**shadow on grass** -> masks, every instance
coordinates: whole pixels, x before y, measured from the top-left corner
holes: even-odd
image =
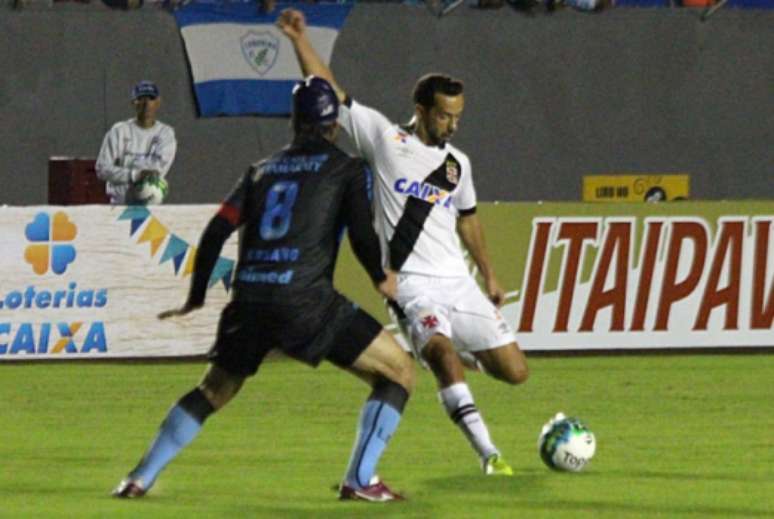
[[[686,481],[690,482],[701,481],[736,482],[744,483],[761,482],[770,482],[771,478],[763,475],[741,475],[736,473],[730,474],[721,473],[709,474],[701,474],[686,472],[662,471],[610,471],[603,474],[619,477],[625,477],[629,479],[639,478],[648,479],[662,479],[676,481]]]
[[[380,503],[352,502],[348,503],[335,503],[331,507],[319,508],[311,510],[307,507],[281,507],[277,506],[251,507],[251,517],[299,518],[310,517],[324,519],[355,518],[403,517],[426,519],[436,517],[433,508],[429,505],[412,500],[398,502]]]
[[[622,517],[687,517],[750,518],[771,517],[771,512],[760,508],[746,507],[676,504],[667,502],[656,505],[639,502],[621,502],[618,494],[607,501],[598,495],[564,500],[561,495],[554,495],[543,484],[552,474],[541,470],[518,473],[511,478],[497,477],[484,478],[479,475],[462,475],[424,479],[407,495],[408,501],[377,504],[358,502],[339,502],[331,490],[330,499],[322,499],[318,496],[298,499],[283,503],[273,499],[264,502],[246,501],[220,502],[209,510],[215,514],[236,517],[312,517],[326,519],[358,517],[408,517],[415,518],[454,517],[485,517],[487,512],[493,517],[508,517],[516,510],[521,517],[539,516],[544,517],[568,513],[586,516],[593,514]],[[123,502],[109,510],[118,518],[124,513],[148,512],[147,516],[169,517],[180,516],[195,510],[201,504],[181,497],[161,494],[130,503]],[[117,500],[111,499],[111,505],[118,504]],[[439,510],[439,498],[444,503]]]
[[[548,502],[544,501],[539,502],[519,501],[518,506],[520,510],[532,510],[546,512],[552,511],[557,512],[561,511],[576,512],[589,512],[615,514],[622,516],[629,514],[640,517],[684,517],[688,516],[701,517],[743,518],[772,517],[771,511],[743,508],[695,505],[675,506],[667,503],[657,506],[638,503],[627,504],[594,500],[584,500],[572,501],[552,500]]]
[[[751,481],[734,475],[703,475],[674,472],[659,472],[651,471],[626,473],[586,472],[579,474],[564,474],[541,470],[520,471],[512,477],[487,477],[464,475],[426,479],[424,487],[430,493],[440,492],[461,497],[468,503],[484,502],[489,509],[517,509],[523,511],[530,510],[541,516],[561,512],[593,512],[624,516],[652,517],[661,516],[737,517],[742,518],[772,517],[771,509],[763,502],[757,507],[718,506],[697,504],[683,505],[665,502],[659,505],[651,505],[639,502],[625,503],[617,502],[614,496],[609,502],[594,495],[588,500],[581,498],[575,500],[563,499],[543,483],[555,477],[594,479],[607,476],[624,477],[633,482],[640,478],[685,481],[705,480],[714,481]],[[761,476],[758,481],[769,481]],[[606,484],[599,479],[599,484]]]
[[[430,518],[435,517],[432,503],[409,495],[407,500],[384,503],[369,503],[361,501],[341,501],[332,496],[330,500],[310,499],[295,499],[291,502],[281,503],[276,500],[267,501],[266,504],[253,502],[243,502],[239,504],[226,504],[220,503],[218,507],[210,509],[211,517],[305,518],[310,517],[319,519],[402,517],[403,518]],[[142,503],[134,502],[124,504],[124,508],[134,512],[148,512],[147,516],[168,517],[167,511],[174,513],[176,517],[184,517],[187,510],[182,511],[178,500],[164,498],[160,499],[151,497],[144,499]],[[190,517],[196,516],[192,509]]]
[[[522,493],[528,494],[536,489],[545,476],[545,471],[541,470],[518,471],[519,472],[510,477],[491,476],[485,477],[479,474],[473,475],[469,474],[425,479],[425,488],[432,492],[450,492],[455,494],[468,496],[478,494],[490,498],[504,492],[521,494]]]

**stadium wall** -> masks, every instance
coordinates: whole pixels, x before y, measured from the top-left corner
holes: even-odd
[[[774,202],[724,203],[685,202],[680,204],[487,203],[481,206],[480,215],[488,231],[492,260],[507,295],[501,316],[516,329],[521,346],[529,351],[661,349],[665,348],[774,347]],[[236,255],[235,235],[227,242],[211,276],[206,306],[181,320],[158,321],[155,316],[161,311],[179,306],[186,298],[198,236],[217,206],[172,205],[155,207],[63,206],[0,207],[0,361],[43,359],[81,359],[188,356],[204,354],[212,343],[220,310],[228,297]],[[390,323],[382,302],[347,247],[337,263],[336,287],[386,323]],[[280,278],[290,266],[266,275],[266,283]]]
[[[419,6],[360,4],[354,8],[340,36],[333,57],[333,70],[355,98],[380,108],[398,122],[410,116],[409,94],[416,78],[425,71],[442,70],[461,77],[467,84],[466,113],[456,142],[471,155],[482,200],[580,200],[582,175],[613,173],[689,173],[692,199],[773,199],[774,83],[774,11],[724,9],[703,24],[692,9],[618,9],[593,16],[569,10],[527,17],[507,8],[490,12],[462,8],[439,20]],[[288,120],[268,117],[197,118],[188,68],[178,29],[172,16],[163,10],[113,11],[90,5],[58,5],[52,9],[5,10],[0,14],[0,118],[3,122],[0,141],[0,204],[44,204],[47,199],[47,159],[51,156],[96,157],[104,132],[116,121],[130,117],[129,88],[139,78],[152,78],[160,84],[163,100],[161,119],[175,126],[181,148],[170,175],[172,203],[213,203],[227,192],[245,166],[285,142],[288,136]]]

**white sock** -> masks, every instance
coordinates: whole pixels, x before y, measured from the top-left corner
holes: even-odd
[[[499,454],[498,450],[492,443],[488,429],[482,417],[474,403],[472,394],[466,382],[459,382],[443,389],[438,394],[439,398],[453,422],[461,429],[474,449],[483,460],[494,454]]]

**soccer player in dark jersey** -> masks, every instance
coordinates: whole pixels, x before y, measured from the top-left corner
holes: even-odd
[[[242,227],[232,300],[222,311],[216,342],[207,356],[211,362],[200,384],[181,398],[169,412],[147,453],[112,493],[117,497],[141,497],[152,487],[160,471],[196,436],[206,418],[229,402],[236,395],[246,378],[254,375],[268,351],[276,347],[289,356],[315,367],[325,359],[369,382],[373,389],[363,408],[350,461],[339,492],[340,498],[381,502],[402,499],[375,476],[376,464],[398,424],[414,383],[413,361],[376,320],[334,290],[332,277],[342,231],[346,226],[353,250],[379,292],[390,300],[396,293],[395,273],[382,270],[379,240],[373,231],[369,195],[371,177],[365,162],[347,155],[335,146],[339,101],[328,81],[310,76],[293,90],[293,127],[295,136],[289,147],[251,166],[207,226],[201,238],[188,298],[182,307],[159,314],[160,319],[183,315],[202,307],[209,278],[224,243],[236,228]]]

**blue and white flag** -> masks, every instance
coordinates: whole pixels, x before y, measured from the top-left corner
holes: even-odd
[[[199,112],[203,116],[259,114],[264,115],[285,115],[290,113],[292,86],[302,75],[291,43],[274,24],[284,6],[280,3],[273,14],[260,14],[256,3],[221,3],[217,4],[192,2],[176,11],[175,15],[182,34],[191,68]],[[351,5],[293,3],[291,6],[304,12],[307,22],[307,33],[313,45],[325,62],[329,62],[338,33],[351,9]]]

